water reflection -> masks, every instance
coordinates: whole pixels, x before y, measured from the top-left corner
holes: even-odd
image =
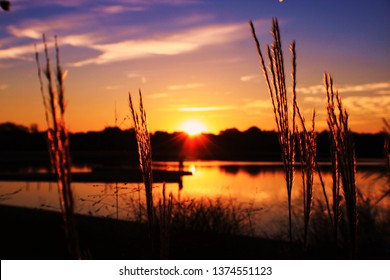
[[[212,200],[219,199],[228,203],[236,205],[242,210],[251,214],[254,230],[259,235],[271,235],[279,230],[287,220],[287,197],[283,171],[280,164],[250,163],[212,162],[185,162],[182,167],[184,171],[192,171],[192,176],[184,176],[182,183],[172,183],[166,184],[167,193],[172,192],[177,200],[199,199],[204,198]],[[140,214],[143,207],[144,195],[141,183],[73,183],[76,212],[88,215],[103,216],[121,219],[141,219]],[[0,203],[4,204],[21,206],[59,211],[56,183],[44,182],[1,182],[0,184]],[[390,204],[388,179],[379,171],[371,170],[370,172],[362,171],[357,172],[356,180],[361,201],[370,201],[377,204],[381,209],[389,209]],[[300,175],[297,171],[292,195],[293,203],[293,208],[296,213],[301,213],[302,192],[300,179]],[[323,193],[317,177],[314,186],[314,206],[324,202]],[[177,170],[179,163],[171,162],[160,162],[155,165],[166,170]],[[329,196],[331,193],[331,174],[324,171],[323,177]],[[157,202],[161,192],[162,183],[156,183],[154,187],[155,198]]]
[[[250,165],[241,165],[243,166],[237,165],[224,165],[218,166],[222,173],[223,172],[230,174],[236,175],[241,172],[246,173],[250,176],[256,177],[262,172],[274,172],[279,171],[282,167],[278,165],[269,165],[271,166],[265,165],[252,165],[248,164]]]

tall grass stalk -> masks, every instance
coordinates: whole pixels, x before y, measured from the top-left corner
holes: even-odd
[[[173,205],[171,226],[174,228],[186,229],[186,230],[206,232],[227,235],[248,234],[252,229],[248,229],[248,225],[250,224],[248,213],[250,210],[243,208],[241,204],[237,204],[235,200],[220,197],[213,199],[207,198],[174,200]],[[253,210],[252,214],[257,210]]]
[[[313,194],[313,188],[314,176],[316,165],[316,144],[315,121],[315,111],[313,111],[312,120],[312,124],[311,131],[307,131],[305,125],[304,120],[302,116],[300,116],[303,129],[302,133],[297,132],[299,139],[299,146],[301,167],[302,185],[303,194],[304,232],[304,247],[307,248],[308,235],[308,231],[310,219],[312,202]]]
[[[327,97],[327,110],[328,116],[327,120],[330,134],[333,176],[333,193],[335,232],[335,237],[337,237],[337,226],[339,215],[340,198],[339,194],[340,184],[342,189],[345,201],[349,228],[352,255],[356,256],[357,234],[357,225],[358,221],[357,208],[356,185],[355,179],[356,171],[356,161],[354,144],[348,122],[348,114],[342,103],[337,91],[333,91],[333,80],[330,74],[324,73],[324,81]]]
[[[142,96],[141,90],[139,90],[139,114],[134,106],[130,92],[129,94],[129,105],[131,112],[134,124],[135,129],[138,148],[139,156],[139,161],[142,173],[145,190],[146,198],[147,214],[150,233],[152,238],[153,234],[153,219],[154,221],[153,212],[153,200],[152,185],[153,181],[152,172],[152,152],[150,138],[150,134],[148,128],[146,112],[143,105]]]
[[[62,69],[60,65],[59,47],[55,36],[56,63],[55,74],[55,78],[53,77],[47,44],[45,36],[43,34],[43,40],[46,63],[46,67],[43,71],[40,63],[38,50],[36,53],[36,60],[38,71],[38,75],[45,112],[45,116],[48,128],[47,133],[52,171],[56,174],[60,205],[65,228],[68,245],[71,256],[77,259],[81,258],[78,236],[74,221],[74,200],[71,185],[71,163],[69,149],[69,140],[68,131],[66,127],[65,116],[66,107],[65,103],[64,86],[65,73]],[[43,72],[47,82],[47,92],[45,93],[42,73]]]
[[[312,193],[313,182],[314,178],[313,176],[315,171],[317,171],[318,178],[319,178],[323,193],[329,219],[333,228],[334,224],[332,214],[329,203],[328,197],[326,191],[325,184],[323,180],[321,170],[316,157],[317,139],[315,131],[315,110],[313,110],[312,121],[312,127],[311,131],[308,131],[305,124],[305,120],[303,116],[300,111],[298,104],[296,104],[295,108],[301,124],[302,130],[300,135],[297,127],[297,135],[299,135],[299,146],[301,158],[301,165],[302,167],[301,171],[303,184],[303,193],[304,215],[304,244],[306,248],[307,242],[308,226],[310,218],[311,209]]]
[[[269,69],[267,69],[261,49],[259,41],[256,35],[255,29],[252,21],[249,22],[260,60],[261,67],[263,71],[272,103],[278,131],[278,138],[281,148],[282,159],[284,166],[286,184],[288,200],[289,226],[289,238],[292,242],[292,210],[291,199],[294,180],[295,147],[296,141],[295,133],[296,105],[296,65],[295,42],[291,42],[290,49],[292,56],[292,92],[293,108],[291,122],[289,119],[289,111],[284,63],[284,59],[278,22],[276,18],[273,18],[272,27],[272,32],[274,41],[271,46],[267,45],[267,52],[269,60]]]
[[[160,236],[160,259],[168,259],[169,253],[169,248],[170,230],[172,218],[173,195],[170,193],[167,199],[166,194],[166,189],[165,184],[163,184],[162,191],[162,199],[160,199],[158,207],[159,212],[158,213],[159,222]]]
[[[298,104],[296,104],[295,108],[301,124],[302,133],[299,133],[299,129],[297,127],[297,135],[299,135],[299,146],[301,162],[301,168],[303,191],[304,220],[304,246],[307,246],[308,225],[310,220],[312,196],[312,191],[315,171],[316,171],[321,185],[330,222],[333,228],[334,224],[333,219],[325,186],[322,176],[321,170],[316,157],[317,139],[315,131],[315,110],[313,110],[311,131],[308,131],[305,124],[305,120],[300,111]]]

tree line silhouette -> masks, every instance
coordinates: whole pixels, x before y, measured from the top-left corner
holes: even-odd
[[[153,160],[168,161],[199,160],[262,161],[280,161],[280,150],[277,131],[265,131],[256,127],[252,127],[242,132],[234,128],[221,131],[218,135],[214,134],[203,134],[192,137],[183,132],[170,133],[162,131],[157,131],[151,134]],[[70,133],[70,146],[73,164],[106,164],[115,165],[132,164],[138,162],[137,147],[134,129],[122,130],[117,127],[108,127],[101,131],[95,131]],[[0,162],[3,168],[14,166],[31,165],[48,165],[49,158],[47,150],[47,135],[45,131],[38,131],[37,126],[27,127],[11,123],[2,123],[0,127]],[[374,158],[379,159],[384,158],[384,136],[381,132],[376,134],[354,133],[353,137],[355,142],[357,158],[362,159]],[[318,135],[317,155],[320,161],[326,161],[330,160],[329,136],[327,131],[321,131]]]

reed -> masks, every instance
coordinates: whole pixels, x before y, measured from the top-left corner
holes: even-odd
[[[305,126],[304,118],[300,115],[303,130],[300,134],[297,127],[297,132],[299,143],[299,147],[301,167],[302,186],[303,194],[303,209],[304,231],[304,247],[307,248],[308,234],[309,224],[310,220],[312,203],[313,193],[313,187],[314,177],[316,165],[316,144],[315,121],[315,111],[313,111],[312,120],[312,124],[311,131],[308,131]]]
[[[247,212],[251,210],[253,216],[257,210],[253,209],[244,209],[241,204],[237,204],[234,200],[220,197],[213,199],[207,198],[191,199],[191,198],[179,200],[175,199],[173,201],[172,218],[171,225],[173,228],[180,229],[228,235],[253,233],[253,228],[248,228],[251,222]]]
[[[303,186],[304,222],[304,239],[305,247],[307,243],[308,228],[310,217],[312,198],[312,191],[314,175],[316,170],[319,177],[325,200],[329,218],[333,226],[333,221],[324,182],[322,178],[321,171],[316,158],[316,137],[314,120],[316,114],[313,112],[312,120],[312,131],[306,129],[304,117],[300,111],[297,101],[296,86],[296,75],[297,71],[296,62],[296,55],[295,40],[290,45],[290,51],[292,55],[292,70],[291,74],[292,80],[292,91],[291,95],[292,111],[289,106],[284,66],[284,60],[280,35],[279,27],[277,19],[273,17],[272,28],[272,32],[274,40],[271,46],[267,45],[267,52],[269,60],[269,67],[267,69],[258,38],[252,21],[249,22],[260,60],[261,68],[263,72],[271,99],[276,123],[279,135],[279,141],[282,152],[282,158],[284,166],[288,199],[289,219],[289,233],[290,241],[292,241],[291,208],[291,195],[294,181],[295,150],[298,143],[299,152],[301,159],[301,170]],[[300,119],[301,130],[299,130],[297,123],[296,118]],[[291,119],[289,119],[289,109],[291,112]]]
[[[327,110],[328,116],[327,121],[330,132],[332,163],[333,189],[334,232],[335,238],[337,238],[338,224],[340,213],[340,184],[345,201],[350,239],[352,256],[356,256],[357,234],[357,225],[358,221],[357,208],[356,183],[355,181],[356,167],[355,149],[351,131],[350,130],[348,122],[349,115],[344,107],[337,91],[333,90],[333,80],[330,74],[324,73],[324,81],[327,97]]]
[[[130,92],[129,95],[129,105],[133,119],[137,142],[138,148],[139,157],[139,161],[142,173],[146,197],[147,214],[150,233],[153,237],[153,226],[154,222],[153,211],[153,200],[152,185],[153,181],[152,172],[152,152],[150,138],[150,134],[148,129],[146,112],[143,105],[142,96],[141,90],[139,90],[139,114],[135,109]]]
[[[273,17],[272,26],[272,33],[274,41],[271,46],[267,45],[267,51],[269,62],[269,69],[267,69],[261,49],[259,41],[256,35],[255,29],[252,21],[249,22],[260,60],[261,67],[263,71],[272,103],[278,132],[278,138],[281,149],[282,159],[284,166],[286,185],[288,200],[289,238],[292,242],[292,207],[291,202],[292,190],[294,182],[294,175],[295,153],[296,138],[295,134],[296,120],[296,65],[295,42],[291,42],[290,49],[292,56],[292,93],[293,107],[291,120],[289,120],[289,110],[285,72],[284,65],[284,61],[279,26],[277,19]]]
[[[171,192],[167,199],[166,194],[166,189],[165,184],[163,184],[162,191],[162,199],[159,200],[158,209],[158,216],[160,236],[160,259],[168,259],[169,253],[169,248],[170,230],[172,218],[173,196]]]
[[[328,216],[333,228],[334,224],[332,214],[329,203],[328,197],[326,191],[325,184],[322,177],[322,173],[316,157],[317,139],[315,128],[315,110],[313,110],[311,131],[308,131],[305,124],[305,119],[301,113],[298,104],[296,104],[295,109],[301,124],[301,133],[297,126],[296,133],[298,136],[299,146],[298,146],[300,154],[301,170],[303,193],[304,225],[304,247],[307,248],[308,236],[308,232],[312,206],[313,192],[314,174],[317,173],[322,189]]]
[[[48,48],[45,36],[43,34],[43,40],[46,63],[45,69],[42,71],[38,51],[36,51],[36,60],[38,71],[38,75],[45,113],[45,117],[48,127],[47,134],[52,172],[56,173],[60,205],[70,254],[73,258],[80,259],[81,255],[77,231],[74,220],[74,200],[71,185],[71,162],[69,150],[69,138],[65,120],[65,114],[66,108],[64,90],[64,82],[66,75],[60,65],[60,58],[57,37],[55,37],[56,65],[54,78],[52,72]],[[47,83],[45,92],[42,76],[43,72]]]

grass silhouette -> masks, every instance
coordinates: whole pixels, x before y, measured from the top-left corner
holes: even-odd
[[[296,117],[296,65],[295,42],[291,43],[290,48],[292,55],[292,67],[293,65],[292,75],[293,79],[292,84],[292,92],[293,106],[291,119],[289,119],[289,106],[284,64],[284,59],[278,20],[273,17],[272,26],[273,44],[267,47],[267,53],[269,61],[269,70],[267,69],[256,32],[252,21],[249,22],[260,60],[260,64],[263,71],[266,82],[271,99],[276,123],[278,132],[278,138],[281,149],[282,160],[284,165],[285,177],[288,200],[288,204],[289,234],[290,242],[292,242],[292,203],[291,198],[294,181],[295,148],[296,142],[295,129],[296,125],[295,121]]]
[[[71,163],[69,147],[69,138],[65,120],[66,104],[65,105],[64,82],[66,74],[62,69],[60,63],[60,58],[57,37],[55,37],[56,65],[55,78],[53,78],[48,48],[45,36],[43,34],[43,40],[46,63],[46,66],[43,72],[47,82],[47,90],[45,94],[42,76],[42,68],[40,63],[38,50],[36,53],[36,60],[38,71],[38,76],[40,84],[40,88],[44,106],[46,120],[48,128],[47,133],[49,148],[50,159],[52,170],[57,175],[57,183],[59,195],[59,200],[70,254],[73,258],[80,259],[81,255],[77,232],[74,221],[74,200],[71,185]]]

